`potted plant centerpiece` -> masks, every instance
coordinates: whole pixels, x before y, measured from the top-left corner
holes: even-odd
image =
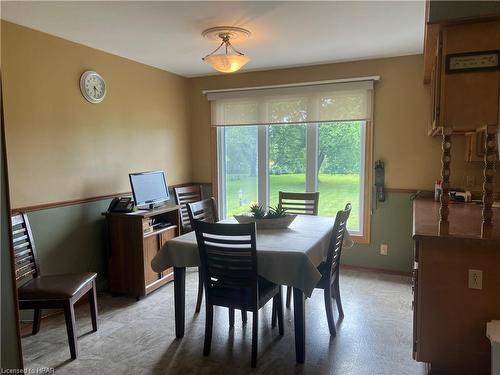
[[[297,215],[293,214],[288,214],[287,211],[278,205],[269,208],[268,212],[260,205],[254,204],[250,206],[250,212],[238,215],[234,215],[235,219],[240,223],[246,223],[255,222],[258,229],[281,229],[288,228],[291,223],[293,222]]]

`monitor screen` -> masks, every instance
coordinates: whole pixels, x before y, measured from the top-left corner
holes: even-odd
[[[154,171],[150,172],[134,173],[129,174],[130,181],[133,194],[136,205],[138,206],[163,202],[169,200],[169,193],[165,175],[163,171]]]

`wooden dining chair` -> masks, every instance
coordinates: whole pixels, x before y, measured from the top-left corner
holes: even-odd
[[[279,207],[286,209],[288,213],[293,214],[314,215],[318,215],[319,203],[319,192],[296,193],[294,192],[285,192],[279,191]]]
[[[243,224],[215,224],[194,220],[194,227],[197,239],[206,294],[206,319],[204,348],[203,352],[205,356],[210,355],[214,306],[220,306],[252,312],[253,317],[252,336],[251,367],[256,367],[258,342],[258,325],[259,309],[265,305],[269,300],[273,299],[273,304],[276,308],[280,335],[284,334],[282,294],[280,286],[258,276],[256,244],[256,232],[255,223]]]
[[[311,215],[318,216],[319,202],[319,192],[298,193],[292,192],[285,192],[279,191],[279,206],[287,210],[287,213],[294,214]],[[292,295],[292,289],[289,285],[286,292],[286,307],[290,308],[291,301]]]
[[[347,223],[351,210],[351,205],[349,202],[343,210],[337,212],[327,255],[327,259],[318,266],[318,270],[322,276],[315,288],[323,289],[324,293],[324,299],[327,318],[330,334],[335,337],[336,332],[332,306],[332,298],[335,299],[340,318],[344,318],[344,313],[341,300],[339,282],[339,273],[340,261],[343,244],[344,236],[347,230]],[[273,305],[272,320],[274,325],[277,313]]]
[[[191,227],[192,227],[194,220],[200,220],[205,222],[214,223],[219,221],[216,201],[212,196],[211,198],[190,203],[189,202],[186,206]]]
[[[187,203],[196,202],[202,200],[202,194],[200,185],[191,185],[189,186],[177,187],[173,189],[175,197],[176,204],[180,206],[181,224],[181,231],[183,234],[192,231],[191,223],[188,214],[187,207]]]
[[[200,185],[191,185],[189,186],[178,187],[174,188],[174,192],[176,204],[180,206],[180,219],[181,233],[184,234],[192,231],[192,227],[188,212],[187,204],[200,201],[202,200],[202,193]],[[203,282],[200,269],[198,266],[198,283],[197,300],[195,310],[196,314],[200,312],[203,295]]]
[[[316,287],[324,290],[324,297],[326,312],[330,334],[335,337],[336,333],[332,307],[332,298],[335,299],[340,318],[344,318],[344,313],[341,300],[339,284],[339,275],[340,261],[343,244],[344,236],[347,230],[347,222],[352,208],[349,202],[343,210],[337,212],[326,261],[321,263],[318,268],[322,276]]]
[[[214,223],[219,222],[218,218],[217,207],[216,203],[215,198],[211,197],[213,198],[203,200],[198,202],[188,203],[187,206],[188,214],[191,224],[192,228],[194,220],[200,220],[205,222]],[[203,293],[203,279],[201,275],[201,270],[199,270],[199,287],[198,285],[199,296],[196,307],[196,312],[200,311]],[[229,308],[229,315],[230,327],[234,326],[234,309]],[[242,319],[243,323],[247,323],[247,316],[246,311],[242,311]],[[201,296],[199,295],[201,290]]]
[[[90,305],[92,328],[94,332],[98,330],[97,313],[96,284],[96,273],[92,272],[52,275],[40,275],[36,250],[27,216],[25,213],[12,216],[13,244],[16,281],[18,288],[19,309],[34,309],[34,316],[32,330],[32,334],[37,334],[40,328],[42,309],[63,309],[66,323],[71,358],[76,359],[78,354],[77,335],[74,307],[75,303],[87,294]]]

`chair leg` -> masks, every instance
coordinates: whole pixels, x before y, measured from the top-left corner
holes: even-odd
[[[336,336],[335,321],[334,323],[333,311],[332,307],[331,292],[330,288],[325,288],[324,291],[324,299],[326,311],[327,320],[330,333],[331,336]]]
[[[235,315],[235,313],[234,308],[229,308],[229,325],[231,328],[234,327]]]
[[[75,317],[74,306],[69,300],[67,304],[64,308],[64,312],[67,331],[68,338],[70,349],[71,358],[76,359],[78,354],[78,350],[77,337]]]
[[[88,293],[90,308],[91,317],[93,332],[95,332],[98,330],[97,311],[97,306],[96,287],[96,283],[94,279],[93,281],[93,285],[91,289]]]
[[[257,363],[258,343],[258,310],[254,310],[253,313],[252,337],[252,342],[251,363],[251,368],[255,368]]]
[[[279,333],[282,337],[284,334],[284,320],[282,292],[282,288],[283,287],[279,286],[279,291],[278,295],[274,298],[277,298],[276,306],[277,316],[278,323]]]
[[[287,288],[286,305],[287,308],[290,308],[292,295],[292,287],[288,286]]]
[[[245,310],[241,310],[242,320],[243,324],[246,324],[247,322],[247,312]]]
[[[40,328],[41,320],[41,309],[37,309],[39,308],[35,309],[34,310],[33,322],[32,327],[32,334],[34,335],[38,333]]]
[[[341,300],[339,284],[339,279],[337,276],[334,282],[334,288],[335,298],[339,315],[342,319],[344,317],[344,313]]]
[[[198,267],[198,291],[197,300],[196,304],[195,313],[199,313],[201,308],[201,305],[203,297],[203,278],[201,274],[201,267]]]
[[[209,305],[206,301],[206,313],[205,334],[204,345],[203,354],[204,356],[208,356],[210,354],[211,348],[212,333],[213,321],[213,305]]]

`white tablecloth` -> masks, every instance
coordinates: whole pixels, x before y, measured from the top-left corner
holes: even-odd
[[[317,267],[326,257],[334,222],[334,218],[316,216],[298,215],[288,229],[257,229],[257,238],[258,274],[263,277],[277,284],[292,286],[301,289],[309,298],[321,276]],[[167,242],[153,259],[151,263],[152,269],[156,272],[160,272],[172,266],[179,267],[190,267],[199,265],[199,256],[195,233],[191,232],[175,238]],[[223,223],[236,223],[235,218],[221,221]],[[346,236],[344,243],[349,246],[350,238]]]

